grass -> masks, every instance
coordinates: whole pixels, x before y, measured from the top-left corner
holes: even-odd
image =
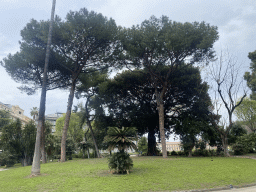
[[[213,158],[189,158],[177,157],[164,159],[161,157],[133,157],[134,167],[129,175],[123,175],[109,174],[106,158],[100,159],[86,159],[82,160],[77,159],[63,163],[59,163],[55,162],[41,165],[41,176],[35,177],[29,177],[32,166],[15,168],[5,171],[0,172],[0,192],[25,191],[27,192],[32,191],[46,192],[55,191],[116,191],[171,191],[178,190],[201,189],[226,186],[230,184],[235,185],[247,184],[256,182],[256,161],[251,159],[217,157]]]

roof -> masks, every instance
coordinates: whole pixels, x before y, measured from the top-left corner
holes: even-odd
[[[8,104],[3,104],[5,103],[0,102],[1,105],[5,105],[6,107],[11,108],[12,105]]]

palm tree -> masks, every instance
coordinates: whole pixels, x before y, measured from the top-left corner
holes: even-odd
[[[136,128],[134,127],[123,127],[120,129],[116,127],[109,127],[107,134],[108,134],[104,139],[104,141],[108,144],[108,148],[110,151],[115,148],[118,148],[119,152],[116,153],[112,155],[109,159],[109,164],[108,164],[111,171],[113,169],[117,171],[117,173],[123,173],[127,172],[127,174],[129,174],[129,170],[133,167],[133,162],[129,154],[125,152],[125,149],[129,149],[129,148],[137,150],[136,144],[132,142],[136,140],[137,140],[136,135]]]
[[[32,166],[31,172],[31,176],[35,176],[40,174],[40,151],[41,145],[43,146],[41,140],[44,136],[42,137],[42,133],[44,133],[44,126],[45,112],[46,92],[47,74],[49,59],[50,53],[50,49],[52,33],[53,24],[54,20],[54,16],[56,0],[53,0],[52,7],[51,16],[51,20],[49,30],[47,45],[45,63],[43,77],[43,81],[41,95],[40,104],[38,121],[37,130],[36,142],[35,147]]]
[[[123,127],[120,129],[116,127],[109,127],[107,134],[108,134],[104,139],[106,143],[107,143],[109,147],[107,148],[110,150],[114,150],[112,149],[117,148],[120,152],[124,152],[125,149],[132,149],[136,150],[137,148],[137,146],[132,142],[137,140],[136,133],[136,128],[134,127]]]
[[[37,116],[38,116],[38,108],[37,107],[33,107],[31,110],[30,114],[33,118],[34,122],[35,121]]]

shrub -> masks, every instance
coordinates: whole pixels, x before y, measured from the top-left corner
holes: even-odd
[[[242,144],[237,143],[233,145],[232,148],[234,151],[234,155],[243,155],[247,153],[248,153],[248,149]]]
[[[129,174],[130,169],[133,167],[133,163],[132,159],[131,159],[129,154],[125,152],[119,152],[115,153],[109,157],[109,162],[108,167],[109,165],[110,170],[112,170],[114,169],[116,173],[125,173],[125,172]]]
[[[238,137],[236,142],[232,147],[232,148],[234,151],[234,155],[241,155],[245,154],[249,152],[253,152],[253,150],[256,146],[256,141],[255,143],[256,138],[256,134],[254,133],[252,133],[248,135],[245,135]]]
[[[185,152],[183,151],[179,151],[176,153],[180,156],[184,156],[185,154]]]
[[[216,151],[214,150],[209,150],[210,157],[211,156],[216,156]]]
[[[224,157],[224,151],[220,151],[219,156]]]
[[[176,151],[173,150],[171,153],[171,155],[178,155]]]
[[[3,166],[9,167],[13,166],[16,162],[16,156],[12,154],[8,151],[3,151],[5,152],[0,153],[0,165]]]

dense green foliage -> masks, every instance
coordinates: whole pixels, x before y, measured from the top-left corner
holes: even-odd
[[[133,166],[133,160],[131,159],[129,154],[125,152],[117,152],[113,154],[109,157],[109,163],[108,165],[111,170],[115,170],[117,174],[118,173],[125,173],[129,174],[129,172]]]
[[[252,134],[248,134],[238,137],[236,142],[232,147],[234,151],[235,156],[236,155],[240,155],[245,154],[249,152],[253,152],[256,148],[256,134],[254,133],[250,133]]]
[[[36,127],[34,123],[32,121],[24,126],[22,129],[22,125],[20,120],[19,119],[3,127],[1,137],[1,145],[0,147],[5,151],[9,151],[11,154],[16,156],[23,166],[31,165],[32,163],[32,159],[34,152],[35,141],[36,135]]]
[[[4,150],[1,154],[0,152],[0,166],[11,167],[17,162],[17,156],[16,156],[12,153],[7,150],[5,152]]]
[[[162,149],[163,153],[163,157],[167,158],[167,152],[165,146],[165,117],[167,112],[164,108],[164,104],[167,102],[166,98],[173,95],[169,95],[168,90],[172,87],[173,83],[168,81],[184,63],[191,65],[195,63],[199,63],[205,61],[207,62],[214,58],[213,44],[218,38],[217,27],[208,25],[204,22],[182,23],[170,21],[167,16],[163,16],[159,19],[153,16],[148,20],[144,20],[141,24],[127,29],[125,27],[121,32],[121,40],[124,50],[122,58],[122,62],[127,65],[138,68],[145,68],[144,73],[148,75],[148,80],[153,86],[155,96],[154,98],[157,104],[159,119],[159,127],[161,141],[163,145]],[[160,68],[166,70],[156,70]]]
[[[107,142],[110,150],[117,148],[120,152],[130,148],[136,150],[137,148],[135,144],[133,141],[137,140],[136,135],[136,128],[132,127],[124,127],[120,128],[116,127],[109,127],[108,132],[107,130],[107,135],[104,139],[106,144]]]
[[[251,129],[252,132],[255,132],[256,130],[256,101],[254,100],[248,99],[250,98],[245,98],[241,104],[235,109],[234,113],[238,119],[239,121],[243,121],[243,124],[247,126]]]
[[[10,117],[9,112],[4,110],[0,110],[0,132],[1,130],[5,125],[9,124],[11,120]]]
[[[250,72],[246,72],[244,76],[244,78],[247,82],[248,87],[252,90],[251,99],[256,100],[256,51],[252,52],[251,51],[248,55],[248,56],[251,61],[250,68],[252,70],[251,74]]]
[[[141,155],[145,156],[143,155],[147,155],[148,149],[148,145],[146,137],[141,137],[139,141],[138,142],[138,151]]]
[[[84,132],[83,128],[81,126],[81,121],[79,115],[75,113],[72,113],[70,119],[68,131],[68,137],[76,144],[77,144],[83,140]],[[56,130],[55,135],[60,136],[62,135],[62,130],[63,128],[66,115],[64,114],[63,113],[62,117],[58,118],[56,122]]]

